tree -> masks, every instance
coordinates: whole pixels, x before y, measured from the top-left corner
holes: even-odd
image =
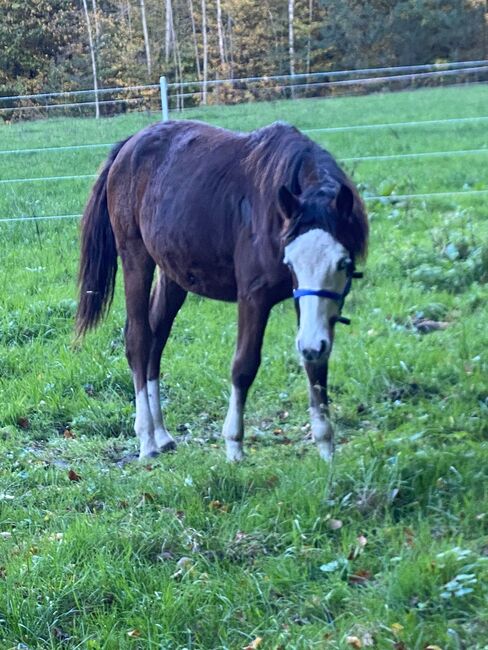
[[[145,5],[144,0],[140,0],[141,13],[141,17],[143,30],[144,41],[146,56],[147,70],[148,78],[151,79],[152,67],[151,54],[150,47],[148,31],[146,17]]]
[[[92,64],[93,79],[93,83],[95,102],[95,114],[96,118],[99,118],[100,114],[98,93],[98,89],[97,68],[94,44],[93,40],[91,27],[89,14],[86,0],[83,0],[83,6],[85,14],[88,37],[89,43],[91,60]]]

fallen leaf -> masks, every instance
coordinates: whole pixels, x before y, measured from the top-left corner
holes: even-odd
[[[261,645],[263,641],[262,637],[257,636],[249,645],[248,645],[243,648],[243,650],[255,650]]]
[[[362,643],[360,639],[356,636],[347,636],[346,638],[346,642],[354,648],[358,649],[362,648]]]
[[[410,546],[414,545],[415,536],[413,531],[409,528],[404,528],[404,534],[406,539],[406,543]]]
[[[393,632],[395,636],[399,636],[402,631],[403,631],[404,627],[404,626],[399,623],[393,623],[390,628],[392,632]]]
[[[408,650],[407,647],[403,641],[397,641],[399,642],[395,642],[393,646],[394,650]]]
[[[442,650],[442,648],[440,646],[436,645],[429,645],[425,647],[425,650]]]
[[[416,328],[419,333],[424,334],[439,330],[443,330],[449,327],[450,323],[445,321],[436,321],[428,319],[415,319],[413,322],[414,327]]]
[[[132,629],[127,632],[127,635],[131,638],[138,638],[141,636],[141,632],[137,629]]]
[[[193,561],[190,557],[184,556],[179,559],[177,563],[178,570],[172,575],[172,579],[180,579],[186,574],[190,572],[194,567]]]
[[[81,476],[77,474],[74,470],[70,469],[68,473],[68,477],[70,481],[72,481],[77,482],[81,480]]]
[[[59,627],[54,627],[53,630],[53,634],[54,638],[62,642],[66,642],[70,639],[70,635],[61,628]]]
[[[369,581],[372,577],[372,573],[369,571],[364,569],[360,569],[353,574],[348,577],[348,584],[353,585],[359,586],[364,584]]]
[[[65,429],[63,433],[63,437],[66,439],[73,439],[76,437],[74,433],[70,430],[69,429]]]
[[[25,417],[20,417],[19,419],[18,417],[17,424],[23,429],[27,429],[30,427],[30,423],[28,419]]]
[[[330,529],[333,530],[337,530],[343,527],[343,523],[341,520],[337,519],[330,519],[327,524]]]
[[[286,445],[290,445],[293,444],[293,440],[287,436],[283,435],[277,439],[278,444]]]
[[[344,567],[344,561],[334,560],[328,563],[327,563],[320,566],[320,570],[327,573],[333,572]]]
[[[228,512],[229,508],[228,504],[224,504],[220,501],[218,500],[214,500],[209,503],[209,507],[216,510],[223,512]]]

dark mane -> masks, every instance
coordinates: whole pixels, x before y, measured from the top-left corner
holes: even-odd
[[[318,225],[328,231],[342,243],[354,257],[365,257],[367,249],[368,231],[367,217],[364,205],[352,182],[336,162],[332,155],[294,127],[284,122],[277,122],[251,133],[249,141],[249,151],[244,162],[246,172],[254,178],[254,183],[259,189],[260,214],[278,215],[277,198],[280,187],[285,186],[295,194],[301,194],[308,185],[320,183],[331,197],[335,197],[341,185],[348,187],[354,198],[352,216],[339,222],[336,217],[332,220],[323,218]],[[255,224],[259,230],[261,224]]]

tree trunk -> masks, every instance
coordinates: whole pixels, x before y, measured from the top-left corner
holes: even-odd
[[[146,56],[146,61],[149,80],[151,78],[152,70],[152,63],[151,58],[149,38],[146,17],[145,5],[144,0],[140,0],[141,11],[141,15],[143,31],[145,48]]]
[[[309,0],[308,33],[307,47],[307,51],[306,68],[307,74],[310,74],[311,64],[311,38],[312,34],[313,14],[313,0]]]
[[[289,63],[290,75],[295,75],[295,62],[294,39],[294,0],[288,0],[288,13],[289,31],[288,35],[289,51]],[[294,89],[291,85],[291,93],[292,99],[294,96]]]
[[[165,0],[165,60],[166,64],[168,64],[171,51],[171,39],[173,28],[173,16],[171,0]]]
[[[223,33],[222,22],[222,13],[221,0],[216,0],[217,12],[217,25],[219,45],[219,49],[221,64],[225,70],[226,58],[225,53]]]
[[[202,27],[203,49],[203,74],[202,103],[205,105],[207,102],[207,90],[208,68],[208,50],[207,31],[206,8],[206,0],[201,0],[202,16]]]
[[[195,23],[193,1],[189,0],[189,8],[191,20],[193,40],[194,47],[195,53],[195,59],[197,75],[198,80],[202,79],[201,78],[201,71],[199,55],[198,50],[198,46],[196,32],[196,27]]]
[[[95,101],[95,117],[98,119],[100,116],[99,105],[98,92],[97,69],[96,60],[91,27],[87,4],[87,0],[83,0],[83,4],[87,27],[92,66],[93,81]]]
[[[129,35],[132,40],[132,15],[130,2],[131,1],[127,0],[127,17],[128,21]]]
[[[229,48],[228,46],[229,56],[229,64],[230,68],[229,72],[229,76],[232,80],[234,77],[234,62],[235,64],[234,57],[233,39],[232,22],[232,18],[230,14],[228,14],[228,40]]]
[[[100,24],[99,26],[97,7],[96,0],[92,0],[93,13],[94,17],[95,27],[96,41],[98,46],[100,39]]]
[[[171,15],[171,40],[173,52],[173,57],[175,69],[175,82],[182,84],[182,67],[179,43],[177,39],[176,32],[174,25],[173,15]],[[176,106],[178,110],[182,110],[183,108],[182,88],[180,84],[179,93],[177,90],[176,101]]]

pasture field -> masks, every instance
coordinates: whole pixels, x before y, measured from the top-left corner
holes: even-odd
[[[429,200],[388,200],[388,195],[488,189],[488,120],[309,134],[339,158],[477,149],[477,153],[452,156],[346,162],[365,197],[384,196],[368,202],[371,225],[370,252],[363,281],[356,282],[344,308],[352,327],[338,328],[330,371],[332,414],[339,444],[332,466],[325,466],[308,440],[306,381],[294,350],[295,320],[291,301],[275,308],[266,334],[262,366],[250,395],[247,412],[247,459],[236,467],[226,463],[220,433],[229,394],[229,371],[235,336],[236,307],[190,297],[178,317],[163,360],[163,393],[167,424],[180,443],[178,451],[145,464],[125,461],[138,447],[133,435],[133,387],[124,355],[122,277],[109,318],[80,345],[73,342],[78,246],[78,220],[0,223],[0,648],[209,650],[250,648],[298,650],[372,647],[381,650],[486,650],[488,646],[488,327],[488,193],[445,196]],[[468,86],[333,100],[282,102],[192,111],[187,115],[236,129],[250,129],[282,118],[304,129],[487,116],[488,87]],[[114,142],[158,117],[135,114],[98,121],[58,119],[0,126],[1,150]],[[89,179],[0,184],[0,217],[79,214],[93,180]],[[0,179],[95,174],[109,147],[50,153],[0,154]]]

